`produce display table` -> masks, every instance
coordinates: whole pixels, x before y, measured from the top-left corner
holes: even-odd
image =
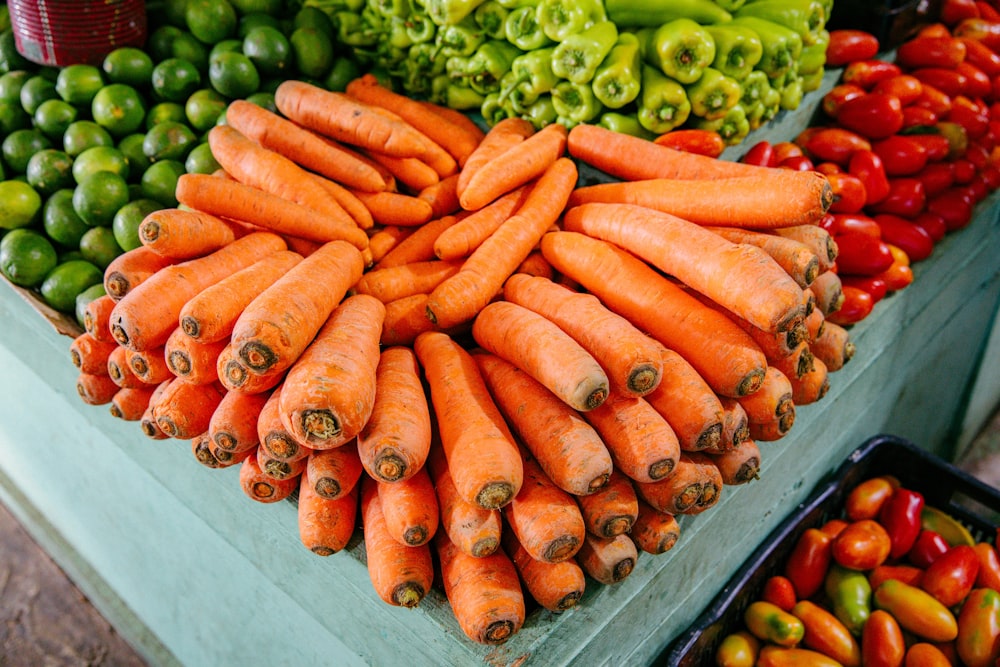
[[[981,203],[970,226],[941,242],[931,258],[915,265],[915,284],[877,304],[875,312],[850,330],[858,352],[844,368],[831,375],[831,391],[817,404],[801,406],[789,436],[762,444],[762,477],[742,487],[727,487],[719,504],[698,516],[680,518],[681,541],[661,556],[641,555],[632,574],[614,587],[592,583],[579,606],[560,615],[535,611],[511,641],[499,647],[477,646],[464,637],[439,590],[432,591],[416,610],[391,607],[377,598],[369,581],[360,541],[325,559],[308,552],[299,541],[294,502],[259,505],[241,491],[236,468],[211,470],[194,460],[187,441],[146,439],[136,424],[114,420],[104,407],[86,406],[75,393],[76,370],[69,361],[69,337],[58,334],[15,290],[0,286],[0,368],[0,496],[97,607],[154,664],[378,664],[601,665],[650,663],[692,622],[762,538],[862,441],[876,433],[896,433],[949,460],[997,307],[1000,281],[1000,193]],[[777,123],[769,131],[788,139],[796,131]],[[808,121],[809,107],[794,122]]]

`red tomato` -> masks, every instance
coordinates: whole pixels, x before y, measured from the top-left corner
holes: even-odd
[[[717,132],[709,130],[691,128],[693,129],[675,129],[660,135],[653,141],[655,143],[679,150],[711,157],[719,157],[724,150],[726,145],[721,135]]]
[[[877,59],[866,59],[849,63],[845,68],[841,78],[841,83],[854,83],[867,91],[880,80],[901,74],[903,69],[896,63]]]
[[[888,94],[871,92],[863,96],[848,100],[841,104],[836,117],[837,123],[870,139],[882,139],[897,133],[903,126],[902,106],[898,98]]]
[[[965,62],[975,66],[983,72],[990,79],[1000,74],[1000,55],[976,39],[964,37],[959,37],[966,46],[966,57]]]
[[[774,154],[775,164],[779,164],[787,158],[792,157],[803,156],[804,152],[802,148],[793,141],[781,141],[776,143],[772,147]]]
[[[860,150],[872,150],[872,145],[869,140],[857,133],[847,129],[838,127],[822,127],[809,134],[802,145],[806,153],[816,160],[829,161],[841,165],[847,165],[853,153]]]
[[[920,586],[948,608],[961,602],[974,587],[979,569],[979,559],[973,547],[969,545],[956,545],[940,556],[927,567]]]
[[[741,162],[754,165],[771,167],[776,166],[777,162],[773,160],[774,156],[774,149],[770,142],[762,140],[754,144],[740,159]]]
[[[873,34],[866,31],[854,29],[835,29],[829,31],[829,41],[826,52],[826,65],[832,67],[842,67],[854,61],[873,59],[879,53],[879,39]]]
[[[778,163],[778,167],[799,171],[810,171],[814,170],[814,165],[811,159],[804,155],[793,155],[783,159]]]
[[[873,217],[881,229],[882,239],[887,243],[897,246],[905,252],[911,261],[920,261],[930,256],[934,248],[934,240],[927,231],[910,220],[889,214],[878,214]]]
[[[854,232],[849,232],[835,235],[834,239],[838,247],[837,264],[839,273],[844,274],[867,275],[874,275],[888,268],[892,262],[892,256],[886,244],[870,235]]]
[[[842,566],[854,570],[870,570],[884,563],[889,555],[891,545],[889,535],[885,528],[877,521],[870,518],[852,522],[841,531],[833,541],[831,547],[831,553],[833,560]]]
[[[883,582],[888,579],[894,579],[908,584],[914,586],[918,586],[923,576],[923,569],[915,566],[903,564],[884,564],[875,568],[868,573],[868,579],[872,589],[876,589]]]
[[[919,36],[904,42],[897,47],[896,54],[896,62],[906,69],[914,69],[930,67],[953,68],[964,60],[966,53],[966,47],[962,40],[949,36]]]
[[[908,74],[900,74],[900,75],[879,81],[872,87],[872,92],[877,92],[896,96],[904,107],[909,105],[918,99],[922,93],[923,84],[920,80],[913,76]]]
[[[907,560],[916,567],[925,569],[951,548],[948,543],[938,532],[927,529],[921,529],[915,542],[906,555]]]
[[[844,299],[840,308],[827,316],[828,320],[843,326],[854,324],[863,320],[871,313],[874,303],[872,296],[867,292],[861,289],[845,285],[842,289]]]
[[[926,152],[928,162],[935,162],[942,161],[947,158],[951,149],[951,145],[947,137],[941,134],[934,132],[916,132],[906,135],[910,140],[920,143],[924,148]]]
[[[992,22],[996,22],[1000,21],[1000,11],[990,2],[986,0],[977,0],[976,4],[980,14],[980,18],[982,18]]]
[[[858,213],[864,208],[867,197],[864,184],[859,178],[848,173],[830,173],[826,175],[834,194],[834,199],[828,210],[834,213]]]
[[[941,4],[939,16],[942,22],[949,26],[957,25],[962,20],[968,18],[979,18],[979,12],[975,0],[944,0]]]
[[[921,96],[911,104],[915,106],[925,108],[933,112],[938,118],[944,115],[950,110],[951,104],[951,97],[940,89],[932,85],[926,81],[922,81],[922,89]]]
[[[967,82],[966,76],[952,68],[940,67],[923,67],[909,71],[912,75],[920,80],[923,84],[931,86],[952,97],[963,93]]]
[[[888,292],[894,292],[904,288],[913,282],[913,273],[909,263],[909,259],[902,250],[888,243],[889,247],[894,259],[892,265],[886,270],[876,276],[878,278],[884,281]]]
[[[1000,554],[993,545],[985,542],[978,542],[973,546],[979,559],[980,565],[976,583],[976,587],[987,587],[1000,591]]]
[[[973,98],[985,98],[991,96],[992,90],[992,80],[984,71],[977,66],[969,62],[962,62],[956,66],[955,70],[967,78],[963,94]]]
[[[824,95],[821,104],[823,110],[830,118],[836,118],[837,111],[843,102],[856,97],[862,96],[866,93],[865,89],[856,84],[845,83],[841,83],[836,85]]]
[[[927,231],[936,244],[943,239],[947,231],[946,223],[941,215],[930,211],[924,211],[913,219],[914,223]]]
[[[953,185],[955,181],[954,170],[954,165],[952,162],[942,161],[927,164],[918,172],[913,175],[922,182],[924,186],[925,196],[932,197],[942,192]]]
[[[976,165],[971,161],[964,158],[959,158],[952,161],[952,165],[953,179],[955,184],[962,185],[970,183],[974,179],[976,172]]]
[[[761,594],[760,599],[774,604],[786,612],[790,612],[797,601],[795,589],[790,579],[782,575],[773,575],[766,580]]]
[[[861,646],[862,650],[862,663],[867,667],[901,667],[905,658],[906,648],[904,637],[901,629],[898,623],[890,613],[881,609],[872,611],[862,630]]]
[[[954,231],[966,227],[971,221],[973,209],[973,205],[967,193],[956,187],[952,187],[934,196],[927,201],[927,210],[940,216],[944,221],[948,231]]]
[[[849,522],[843,519],[837,518],[830,519],[820,526],[820,530],[833,538],[844,528],[848,525]]]
[[[912,217],[923,211],[927,202],[926,194],[923,188],[923,183],[918,179],[909,177],[890,178],[888,195],[869,209],[874,213],[890,213],[904,217]]]
[[[831,549],[833,538],[816,528],[810,528],[803,531],[786,560],[784,574],[792,583],[798,600],[808,598],[820,590],[827,574],[831,560]]]
[[[882,505],[893,493],[895,486],[890,479],[884,476],[875,476],[867,479],[854,486],[849,492],[844,501],[844,512],[850,520],[855,521],[866,519],[875,519],[878,515]]]
[[[870,205],[876,203],[889,194],[889,183],[881,157],[872,150],[858,150],[853,153],[848,163],[848,172],[861,180],[865,188],[866,197],[865,204]]]
[[[941,38],[952,36],[949,28],[943,22],[937,22],[924,25],[918,29],[912,38],[925,37]]]
[[[922,143],[908,135],[895,134],[876,141],[872,145],[872,149],[881,159],[887,176],[908,176],[919,172],[926,164],[928,160],[927,151]]]
[[[932,126],[939,120],[939,116],[930,109],[918,106],[915,104],[904,106],[902,111],[903,117],[903,125],[902,130],[919,127]]]
[[[874,218],[863,213],[856,213],[852,214],[833,214],[833,220],[831,224],[831,232],[835,236],[848,233],[861,233],[869,235],[876,239],[881,239],[881,230]]]
[[[869,276],[847,275],[841,275],[840,278],[842,288],[844,285],[863,290],[871,295],[873,302],[876,303],[884,298],[889,292],[887,282],[879,275]]]
[[[957,95],[952,97],[952,106],[948,114],[944,117],[947,121],[956,123],[962,126],[971,140],[984,136],[989,128],[989,117],[988,112],[975,104],[965,95]]]
[[[890,537],[891,545],[891,555],[894,559],[903,557],[910,549],[917,537],[921,529],[921,514],[924,504],[924,499],[922,493],[903,487],[899,487],[881,509],[878,521],[886,530]]]

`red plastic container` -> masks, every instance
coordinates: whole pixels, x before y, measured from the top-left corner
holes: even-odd
[[[7,0],[8,7],[17,50],[25,58],[37,64],[61,67],[81,63],[99,65],[108,52],[122,46],[141,47],[145,41],[147,30],[145,1],[141,0]]]

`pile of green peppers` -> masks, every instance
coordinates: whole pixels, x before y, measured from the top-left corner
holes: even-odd
[[[355,56],[403,92],[460,110],[479,112],[489,126],[507,117],[523,117],[539,128],[556,121],[570,127],[580,123],[599,124],[617,131],[650,138],[679,127],[715,130],[731,145],[784,110],[798,108],[804,94],[819,87],[823,76],[829,34],[824,27],[834,0],[352,0],[361,6],[331,12],[341,43],[353,49]]]

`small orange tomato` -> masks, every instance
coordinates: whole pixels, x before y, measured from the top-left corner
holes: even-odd
[[[837,536],[849,523],[846,519],[834,518],[829,520],[820,526],[820,530],[832,538]]]
[[[860,646],[848,629],[835,615],[823,607],[808,600],[800,600],[790,611],[803,622],[805,629],[802,645],[835,659],[845,667],[859,667],[861,660]]]
[[[952,664],[944,653],[939,648],[932,644],[925,642],[918,642],[911,645],[906,652],[904,667],[951,667]]]
[[[1000,592],[987,588],[977,588],[970,593],[962,604],[958,618],[958,634],[955,643],[960,659],[968,667],[992,667],[1000,656]]]
[[[773,575],[766,580],[760,597],[762,600],[770,602],[774,604],[785,611],[790,611],[795,606],[797,599],[794,586],[790,579],[782,575]]]
[[[870,519],[864,519],[852,522],[841,531],[833,541],[831,547],[831,555],[834,561],[846,568],[856,570],[870,570],[884,563],[888,557],[891,549],[891,541],[888,533],[877,520]]]
[[[904,637],[900,626],[891,614],[881,609],[877,609],[872,611],[862,630],[861,647],[863,664],[867,667],[902,667],[905,658],[906,648]]]
[[[886,476],[880,476],[867,479],[851,489],[844,501],[844,510],[847,517],[853,521],[864,519],[873,519],[877,517],[882,505],[892,494],[894,490],[894,484]]]

